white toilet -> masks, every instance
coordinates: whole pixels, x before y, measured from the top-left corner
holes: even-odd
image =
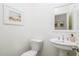
[[[30,44],[31,46],[31,50],[27,51],[20,56],[36,56],[38,52],[38,50],[39,52],[42,47],[42,42],[44,41],[36,39],[32,39],[30,43],[32,44]]]

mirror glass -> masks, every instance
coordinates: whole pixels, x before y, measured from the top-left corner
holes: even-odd
[[[68,18],[67,13],[62,13],[64,14],[55,15],[55,25],[54,23],[55,27],[55,30],[72,30],[72,17],[70,15]]]
[[[54,17],[55,20],[54,25],[55,30],[72,30],[72,15],[71,15],[69,6],[61,6],[63,7],[59,7],[55,8],[55,12]]]

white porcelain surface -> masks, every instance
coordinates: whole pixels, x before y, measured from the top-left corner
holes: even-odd
[[[42,40],[34,39],[32,39],[31,42],[31,49],[34,50],[39,51],[40,50],[42,46],[42,42],[44,42]]]
[[[20,56],[36,56],[37,52],[38,51],[32,50],[28,50],[30,51],[27,51]]]
[[[30,41],[35,42],[42,42],[44,40],[37,39],[33,39]]]
[[[60,49],[69,50],[73,50],[71,49],[77,47],[77,43],[67,42],[66,42],[63,40],[62,39],[60,40],[56,38],[57,39],[54,38],[49,40],[53,45],[54,46]]]
[[[41,49],[42,44],[42,40],[34,39],[32,39],[31,42],[31,50],[27,51],[20,56],[36,56],[38,51]]]

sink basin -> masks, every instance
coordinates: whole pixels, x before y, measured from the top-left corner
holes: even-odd
[[[54,38],[49,40],[55,47],[66,50],[72,50],[72,48],[76,48],[77,46],[77,44],[76,43],[66,42],[58,40],[57,41],[57,37],[55,41],[55,38]]]
[[[67,41],[57,38],[53,38],[49,40],[52,44],[54,46],[59,49],[59,53],[60,57],[62,54],[63,56],[65,52],[66,54],[66,51],[72,50],[72,48],[76,48],[77,47],[77,43],[69,42],[65,42]]]

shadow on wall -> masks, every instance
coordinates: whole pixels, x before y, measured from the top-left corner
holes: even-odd
[[[41,56],[58,56],[59,52],[58,53],[58,49],[53,46],[52,45],[49,41],[50,40],[44,40],[43,45],[42,51],[40,53]]]

